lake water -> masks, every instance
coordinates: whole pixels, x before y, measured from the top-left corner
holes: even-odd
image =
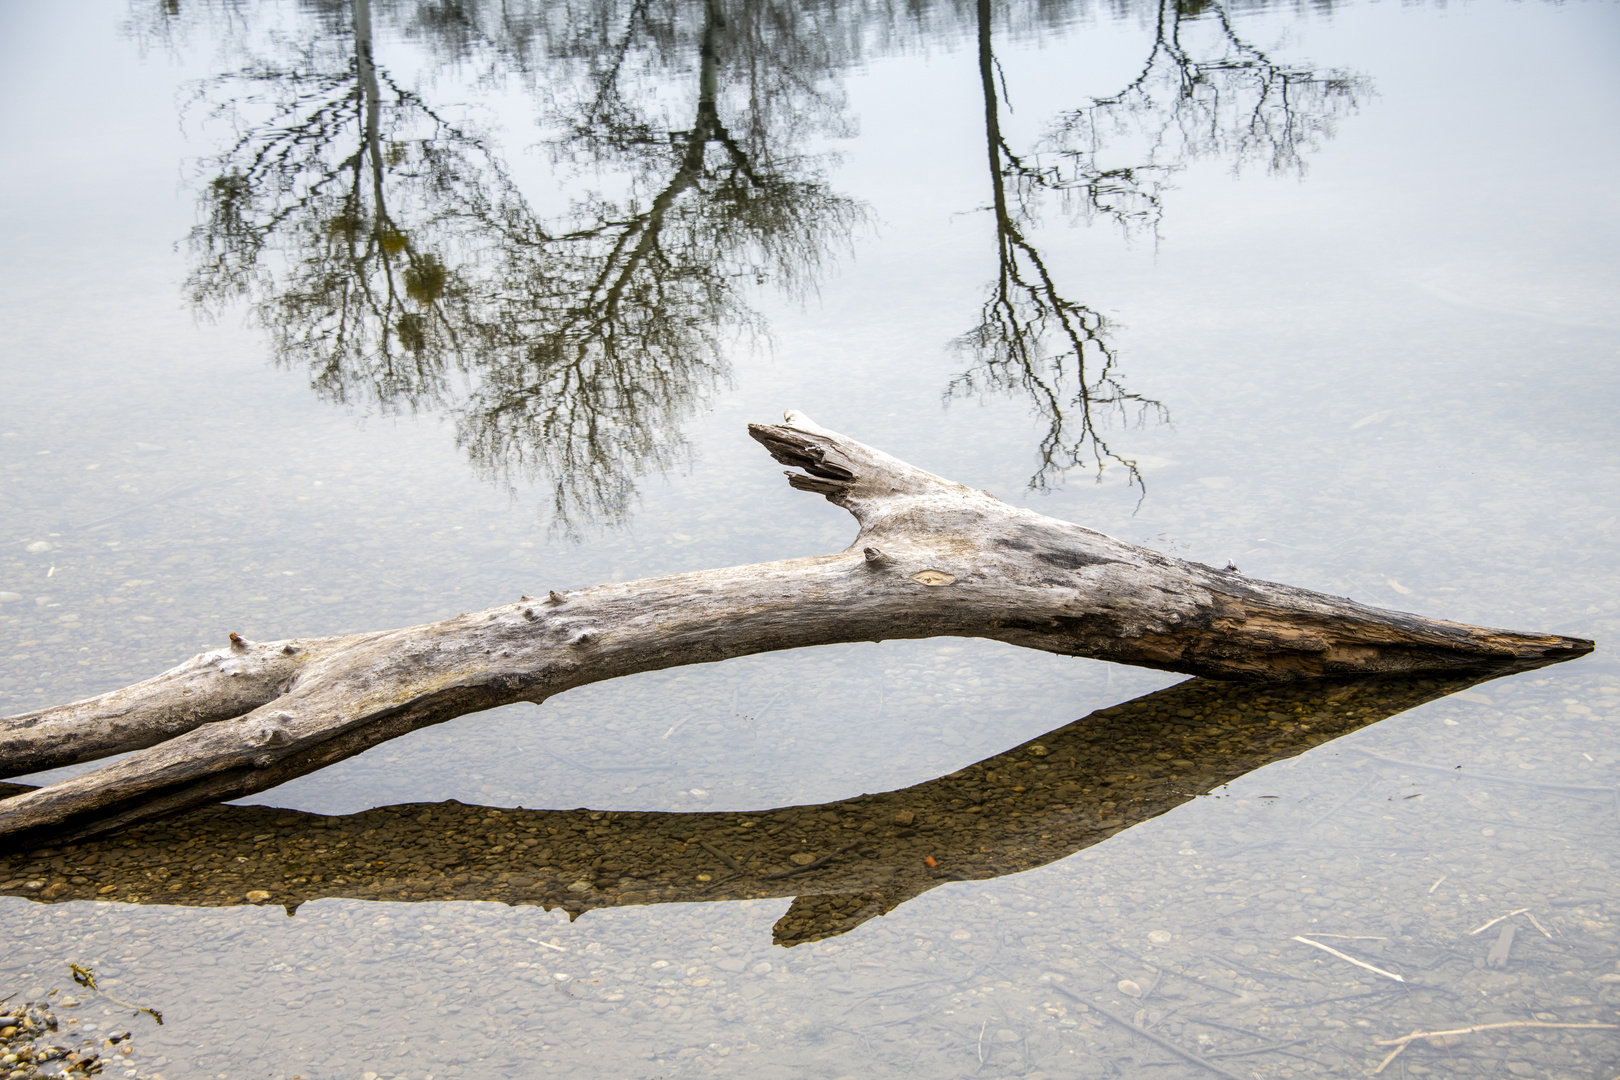
[[[1585,659],[1483,683],[1241,689],[956,638],[829,647],[632,677],[422,730],[262,796],[114,839],[0,861],[0,997],[48,999],[71,1043],[128,1030],[105,1075],[181,1078],[1314,1076],[1363,1074],[1409,1033],[1508,1025],[1412,1043],[1378,1074],[1594,1078],[1619,1071],[1620,979],[1620,672],[1607,650],[1620,626],[1620,374],[1620,10],[1611,3],[1184,5],[393,4],[6,3],[0,404],[0,716],[110,690],[224,643],[408,626],[554,589],[842,549],[855,532],[846,513],[789,486],[744,428],[793,408],[931,471],[1163,552],[1426,616],[1597,639]],[[69,963],[91,968],[111,1000],[72,983]]]

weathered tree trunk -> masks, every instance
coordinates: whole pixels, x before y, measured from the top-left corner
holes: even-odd
[[[1395,672],[1445,674],[1507,662],[1547,662],[1586,654],[1590,640],[1468,626],[1386,611],[1177,559],[1017,507],[937,477],[791,413],[782,426],[752,425],[749,432],[780,462],[801,468],[788,481],[850,510],[861,526],[856,542],[841,553],[611,584],[516,603],[419,627],[348,636],[256,644],[239,638],[142,683],[92,699],[0,720],[0,775],[16,775],[137,749],[127,758],[76,778],[0,801],[0,844],[21,845],[93,834],[207,803],[259,792],[421,727],[521,700],[538,702],[573,687],[633,673],[812,645],[940,636],[983,637],[1041,650],[1225,679],[1276,681]]]

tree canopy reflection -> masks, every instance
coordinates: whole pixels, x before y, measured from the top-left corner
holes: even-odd
[[[743,289],[766,282],[801,289],[864,217],[862,205],[827,188],[817,158],[794,149],[819,118],[837,120],[811,61],[754,6],[730,18],[719,0],[657,12],[648,4],[625,5],[618,18],[550,27],[566,47],[604,35],[582,58],[563,55],[545,85],[544,144],[558,167],[583,161],[597,174],[562,210],[542,215],[516,185],[485,134],[448,118],[379,63],[369,0],[326,10],[326,30],[277,61],[257,60],[212,81],[201,94],[238,132],[232,144],[206,164],[205,216],[190,238],[198,261],[188,283],[193,301],[210,311],[244,297],[272,336],[278,362],[307,370],[315,390],[335,402],[388,412],[434,409],[454,417],[459,441],[479,469],[492,476],[546,480],[558,524],[617,518],[629,509],[637,476],[672,465],[681,450],[680,426],[726,377],[725,338],[758,325]],[[666,114],[640,84],[684,48],[692,54],[689,109]],[[498,41],[497,61],[518,69],[530,61],[528,37]],[[451,27],[453,50],[469,49],[461,23],[440,21],[427,28]]]
[[[977,38],[996,271],[975,325],[953,342],[970,360],[945,395],[1010,394],[1027,399],[1044,426],[1032,487],[1049,487],[1074,467],[1137,466],[1104,438],[1110,424],[1168,420],[1165,404],[1127,385],[1109,321],[1071,289],[1043,246],[1040,213],[1049,196],[1076,222],[1104,221],[1157,238],[1171,177],[1200,157],[1294,174],[1367,90],[1363,79],[1277,63],[1238,35],[1225,8],[1212,0],[1157,0],[1154,37],[1139,75],[1121,90],[1057,114],[1032,146],[1017,149],[1001,129],[1008,96],[994,42],[1070,22],[1081,9],[1040,4],[803,5],[776,0],[615,0],[420,5],[397,0],[306,0],[302,29],[283,37],[255,30],[247,10],[226,2],[209,7],[243,61],[198,89],[199,105],[232,136],[203,166],[189,295],[207,312],[244,301],[271,336],[277,362],[304,371],[323,398],[363,411],[447,414],[476,469],[496,479],[543,482],[560,527],[625,516],[641,476],[669,468],[683,457],[682,425],[727,381],[730,344],[765,330],[750,298],[764,284],[803,294],[867,219],[865,205],[829,187],[826,155],[807,148],[853,132],[837,76],[874,52],[907,51],[972,30]],[[431,80],[484,91],[522,86],[561,197],[519,183],[491,132]],[[162,4],[131,25],[143,44],[177,39],[175,6]],[[402,39],[424,49],[432,63],[410,80],[390,70],[386,54]]]

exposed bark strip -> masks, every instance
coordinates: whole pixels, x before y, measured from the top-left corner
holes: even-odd
[[[1591,641],[1429,620],[1189,563],[1017,507],[938,477],[790,413],[783,425],[752,425],[749,432],[780,462],[799,468],[789,483],[847,508],[861,525],[856,541],[841,553],[603,585],[508,605],[423,626],[360,635],[259,644],[238,640],[142,684],[84,701],[0,720],[0,775],[14,775],[135,749],[138,753],[83,776],[0,801],[0,844],[93,834],[194,806],[262,791],[412,730],[519,700],[539,701],[577,686],[638,672],[813,645],[941,636],[983,637],[1031,648],[1217,678],[1274,681],[1398,672],[1442,675],[1507,662],[1549,662],[1590,652]]]

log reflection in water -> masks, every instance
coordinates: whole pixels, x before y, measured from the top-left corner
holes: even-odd
[[[1500,669],[1481,678],[1370,680],[1246,686],[1198,678],[1098,712],[961,770],[909,788],[825,804],[740,812],[680,813],[507,809],[447,802],[390,806],[338,818],[260,806],[214,806],[82,844],[0,857],[0,893],[50,902],[101,899],[135,903],[217,907],[264,901],[288,907],[332,897],[395,901],[494,900],[579,913],[602,907],[793,896],[795,902],[772,930],[775,943],[788,946],[839,935],[945,882],[990,879],[1052,863],[1267,764],[1506,672]],[[0,797],[26,788],[0,784]]]

